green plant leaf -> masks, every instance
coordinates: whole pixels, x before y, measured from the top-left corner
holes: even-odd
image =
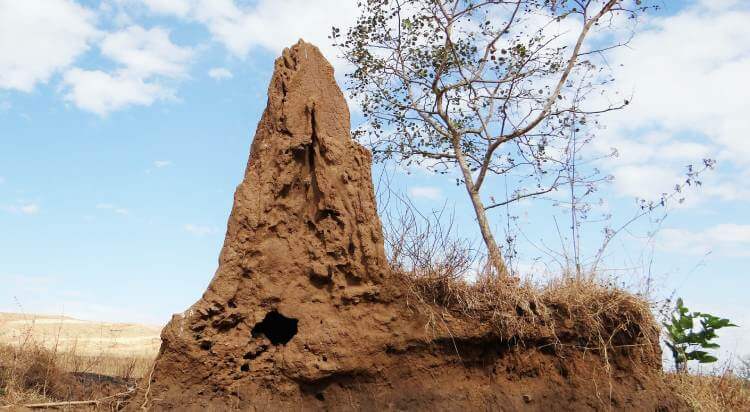
[[[665,343],[672,353],[677,370],[683,370],[684,364],[691,360],[696,360],[700,363],[709,363],[716,362],[718,358],[710,354],[704,349],[716,349],[721,346],[713,341],[717,337],[716,330],[726,327],[737,327],[728,319],[719,317],[711,314],[699,312],[689,312],[682,299],[678,298],[669,323],[663,323],[667,336]],[[695,318],[699,320],[700,328],[695,331]]]
[[[712,363],[717,361],[719,359],[715,357],[710,355],[705,355],[698,359],[699,363]]]

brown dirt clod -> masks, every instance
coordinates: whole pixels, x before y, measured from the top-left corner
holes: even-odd
[[[301,41],[278,57],[268,91],[268,105],[257,127],[244,179],[237,189],[218,269],[202,298],[181,315],[175,315],[162,332],[162,344],[147,392],[131,403],[131,408],[198,410],[579,410],[583,409],[666,410],[679,409],[681,405],[669,392],[661,379],[658,344],[636,327],[617,334],[617,349],[606,352],[582,349],[576,325],[531,329],[522,337],[509,338],[479,319],[450,316],[436,307],[437,318],[420,309],[394,272],[388,269],[372,183],[370,153],[350,138],[349,110],[333,75],[333,69],[316,47]],[[538,310],[533,307],[495,316],[521,316]]]

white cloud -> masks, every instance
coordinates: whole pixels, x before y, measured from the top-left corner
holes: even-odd
[[[704,230],[694,231],[686,229],[680,229],[670,228],[662,230],[659,234],[657,245],[662,250],[691,255],[703,255],[710,253],[726,256],[736,256],[745,257],[750,256],[750,225],[728,223],[714,226]]]
[[[408,189],[408,192],[411,197],[419,199],[434,200],[438,200],[443,197],[442,192],[439,187],[427,186],[416,186]]]
[[[213,68],[209,70],[208,74],[212,79],[217,80],[229,79],[233,78],[233,74],[228,69],[224,68],[220,68],[216,67],[218,68]]]
[[[616,177],[613,184],[620,194],[627,196],[636,197],[651,200],[658,199],[662,193],[667,193],[671,191],[674,186],[684,180],[678,173],[678,171],[668,167],[656,165],[641,164],[637,165],[627,165],[614,168],[613,173]]]
[[[70,0],[0,0],[0,78],[0,88],[11,89],[27,92],[31,91],[38,82],[47,82],[53,74],[65,68],[89,48],[89,43],[97,34],[95,23],[96,17],[94,13]]]
[[[6,178],[2,176],[0,176],[0,184],[4,184],[6,182]]]
[[[168,160],[157,160],[153,162],[154,167],[159,168],[163,168],[172,165],[172,161]]]
[[[156,101],[174,98],[174,90],[164,85],[163,79],[183,77],[193,53],[192,49],[178,46],[171,42],[168,31],[162,28],[145,29],[139,26],[132,26],[105,36],[100,47],[103,55],[122,65],[112,72],[74,68],[66,72],[63,79],[65,93],[64,98],[82,109],[104,116],[114,111],[135,105],[149,106]]]
[[[193,54],[190,48],[177,46],[170,40],[168,30],[158,27],[147,30],[139,26],[132,26],[123,30],[106,35],[100,46],[102,54],[127,68],[128,73],[145,78],[158,75],[169,77],[179,77],[185,74],[186,66]]]
[[[282,49],[295,43],[300,37],[317,45],[329,59],[334,60],[336,52],[328,38],[332,26],[345,27],[352,23],[358,15],[357,3],[353,1],[327,0],[312,1],[304,0],[260,0],[252,6],[242,6],[231,0],[216,0],[168,1],[142,0],[152,12],[177,16],[200,22],[206,26],[214,39],[222,44],[233,54],[238,57],[244,57],[255,47],[262,47],[274,53],[280,53]]]
[[[216,233],[219,231],[215,227],[202,225],[190,224],[183,225],[183,229],[187,232],[197,236],[202,236],[211,235]]]
[[[191,2],[184,0],[143,0],[146,5],[155,13],[173,15],[180,17],[186,17],[191,8]]]
[[[621,194],[654,197],[672,188],[687,163],[700,164],[704,157],[718,158],[721,175],[716,177],[716,185],[703,189],[727,200],[735,199],[745,184],[742,177],[750,171],[750,124],[745,119],[750,86],[746,79],[750,66],[750,10],[746,2],[703,0],[672,16],[650,18],[627,48],[619,48],[609,58],[618,86],[629,95],[633,93],[633,102],[627,109],[609,114],[605,119],[608,129],[596,145],[600,152],[607,152],[611,146],[619,148],[620,158],[611,164]],[[740,169],[740,173],[721,172],[722,165]]]
[[[63,82],[67,89],[64,98],[82,109],[104,116],[112,112],[129,106],[136,105],[150,106],[153,102],[159,99],[167,99],[173,97],[173,92],[157,83],[150,83],[139,77],[133,76],[126,72],[117,72],[112,74],[97,70],[88,71],[76,68],[67,72],[64,77]]]

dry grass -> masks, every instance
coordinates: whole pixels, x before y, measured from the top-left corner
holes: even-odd
[[[491,267],[482,262],[481,245],[476,249],[469,243],[453,236],[453,216],[444,209],[426,215],[421,213],[407,198],[391,191],[380,193],[379,203],[384,224],[384,235],[391,269],[406,291],[411,307],[427,316],[429,328],[445,330],[449,318],[458,321],[464,320],[478,328],[490,328],[487,332],[508,341],[545,341],[556,346],[574,345],[586,350],[597,350],[606,358],[609,352],[618,348],[638,346],[652,359],[659,358],[658,347],[659,330],[648,301],[609,282],[603,281],[594,274],[565,274],[540,285],[514,278],[503,279],[493,275]]]
[[[51,352],[45,349],[37,347],[30,347],[22,349],[9,346],[0,346],[0,404],[13,405],[51,401],[65,396],[66,388],[73,384],[58,366],[55,358]]]
[[[103,398],[116,393],[126,392],[140,378],[150,370],[159,342],[158,329],[140,325],[82,321],[62,316],[50,316],[0,313],[0,405],[24,405],[62,401],[81,401]],[[121,397],[108,400],[116,403]]]
[[[30,340],[55,352],[69,352],[94,358],[115,356],[124,357],[152,357],[158,350],[160,343],[159,333],[161,328],[143,325],[89,321],[80,320],[62,316],[53,316],[0,313],[0,344],[7,344],[22,346]]]
[[[606,350],[637,345],[654,356],[658,346],[659,328],[648,301],[612,284],[599,281],[595,276],[583,277],[574,277],[569,276],[549,282],[538,291],[542,303],[552,315],[552,324],[561,325],[575,334],[585,349],[594,347],[604,351],[606,356]]]
[[[554,280],[543,286],[534,285],[529,282],[500,279],[491,275],[480,275],[476,281],[470,282],[460,277],[452,276],[442,263],[438,272],[427,267],[397,272],[410,298],[410,305],[427,316],[432,322],[431,327],[438,329],[447,323],[435,321],[441,319],[463,320],[479,327],[488,328],[488,332],[507,341],[546,341],[557,346],[575,345],[578,349],[600,351],[606,358],[609,351],[637,346],[657,358],[659,330],[647,301],[624,290],[599,282],[593,277],[582,278],[570,277]]]
[[[750,411],[750,382],[740,378],[728,371],[718,376],[710,375],[696,375],[671,373],[665,375],[665,379],[676,395],[680,397],[695,411]]]
[[[23,405],[58,401],[83,400],[102,397],[127,390],[152,367],[153,358],[96,357],[79,355],[69,352],[55,352],[43,346],[28,341],[24,346],[0,345],[0,405]]]
[[[60,316],[29,316],[21,314],[0,314],[0,405],[23,405],[61,401],[97,399],[125,391],[150,370],[156,353],[154,339],[158,340],[158,332],[138,325],[102,323],[82,321]]]
[[[117,377],[129,380],[139,378],[149,371],[153,362],[153,357],[132,357],[108,356],[105,354],[96,356],[80,355],[68,352],[64,352],[57,355],[57,362],[61,369],[67,372],[78,373],[91,373],[101,375]]]

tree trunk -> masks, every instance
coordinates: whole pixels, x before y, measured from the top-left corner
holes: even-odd
[[[486,212],[482,201],[478,192],[475,188],[471,172],[466,162],[460,146],[460,141],[458,137],[454,135],[453,140],[454,152],[464,178],[464,183],[472,203],[484,242],[487,248],[490,262],[496,271],[497,275],[502,278],[509,278],[510,274],[490,228],[489,222],[486,216]]]
[[[687,373],[687,357],[685,353],[685,349],[678,347],[676,347],[674,354],[675,368],[678,373]]]
[[[472,202],[483,239],[488,250],[489,258],[499,277],[508,278],[510,275],[499,248],[496,243],[494,236],[491,232],[489,222],[486,216],[485,210],[479,194],[474,190],[472,182],[467,181],[466,187]]]

